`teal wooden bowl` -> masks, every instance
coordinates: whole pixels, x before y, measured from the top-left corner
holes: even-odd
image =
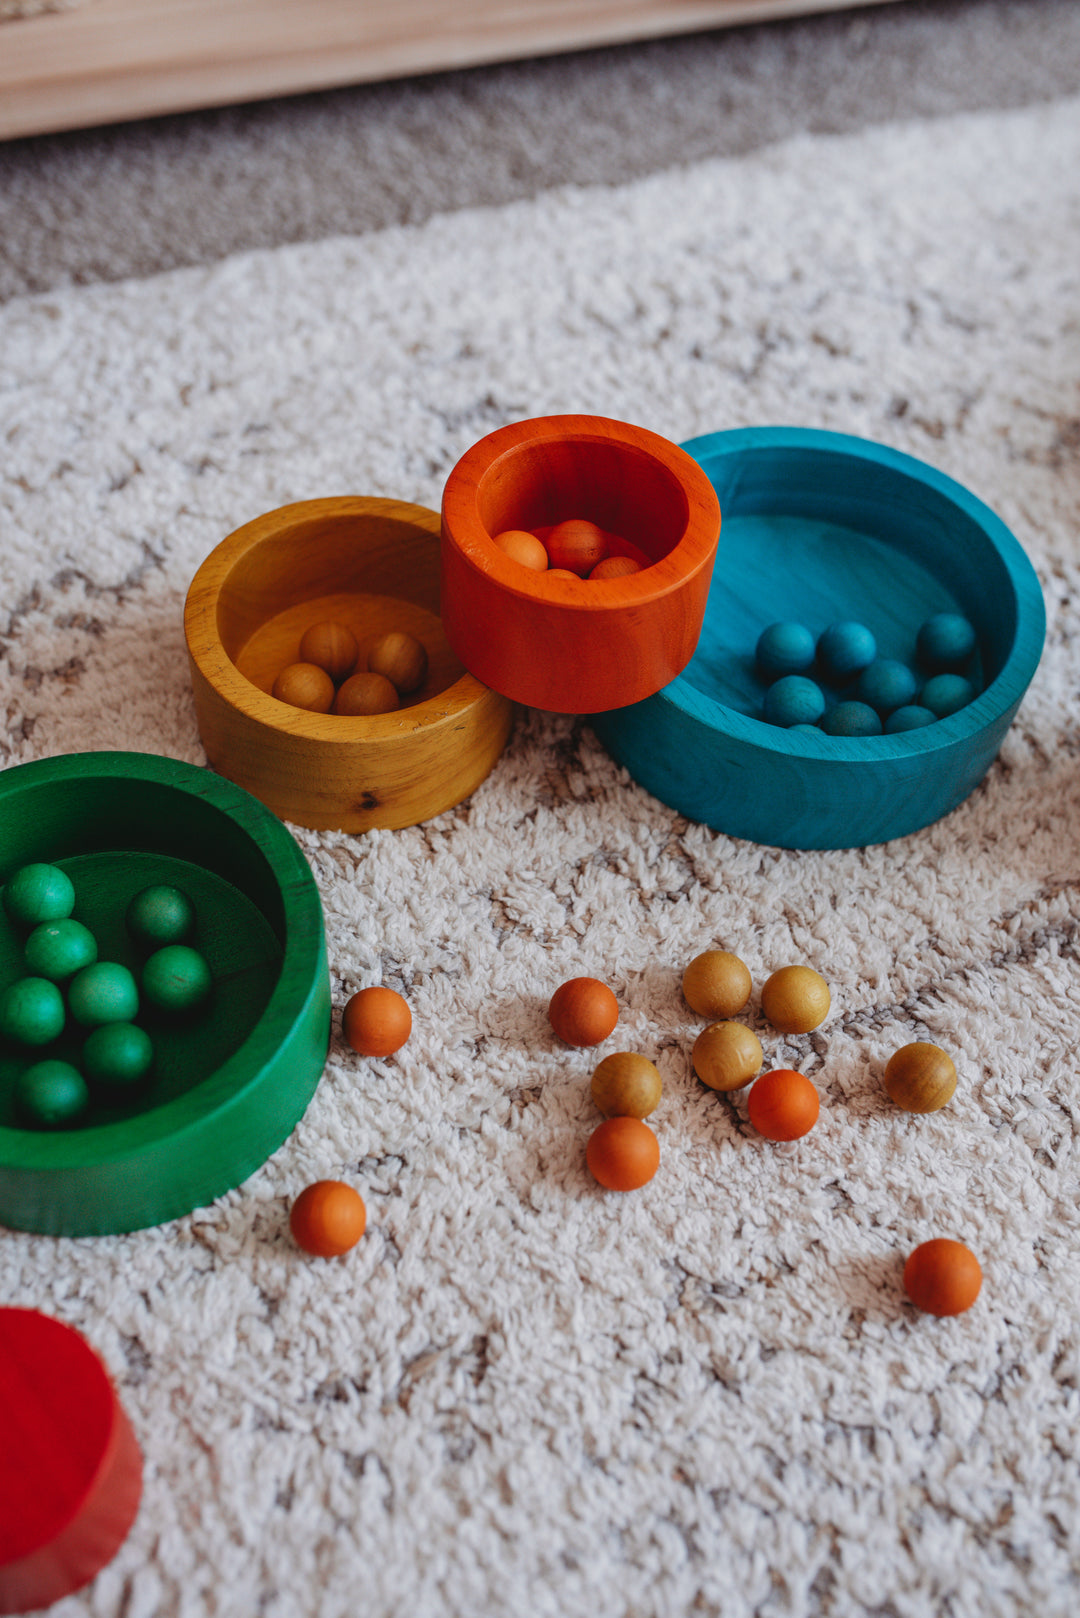
[[[1019,543],[999,518],[961,485],[912,457],[859,438],[815,430],[769,426],[714,433],[682,445],[707,470],[725,519],[702,631],[694,657],[681,675],[657,694],[628,708],[592,716],[591,723],[604,745],[641,785],[678,812],[731,835],[786,848],[852,848],[904,836],[950,812],[968,796],[989,768],[1038,664],[1045,635],[1045,612],[1038,578]],[[776,621],[795,620],[817,633],[835,621],[857,619],[873,631],[880,656],[914,663],[917,629],[936,612],[960,612],[976,630],[977,646],[968,668],[979,694],[966,707],[917,731],[853,738],[779,728],[760,717],[767,684],[756,671],[755,650],[761,631]]]
[[[59,864],[76,888],[74,916],[95,934],[101,960],[118,961],[139,975],[146,953],[129,934],[124,917],[131,897],[150,884],[169,883],[189,895],[197,916],[192,942],[210,966],[214,986],[207,1006],[180,1016],[154,1012],[144,1001],[137,1020],[151,1036],[155,1061],[149,1076],[131,1089],[91,1089],[91,1104],[76,1123],[60,1129],[31,1127],[16,1105],[18,1077],[29,1064],[53,1055],[79,1066],[86,1032],[69,1013],[64,1031],[52,1045],[31,1049],[0,1038],[0,1224],[41,1233],[84,1236],[133,1230],[179,1217],[242,1182],[282,1143],[304,1111],[325,1065],[330,1029],[330,990],[320,898],[309,868],[294,838],[251,794],[207,770],[154,755],[104,752],[56,757],[0,773],[0,884],[28,863]],[[23,959],[26,933],[0,908],[0,992],[28,972]]]

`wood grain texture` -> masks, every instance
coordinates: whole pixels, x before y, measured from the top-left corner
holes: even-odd
[[[513,423],[492,433],[471,448],[451,471],[444,488],[442,532],[443,623],[451,646],[479,679],[518,702],[561,713],[595,712],[639,701],[669,682],[693,656],[702,622],[720,525],[720,508],[709,480],[686,452],[646,429],[600,417],[567,415]],[[534,572],[505,555],[492,540],[506,529],[524,529],[544,537],[551,527],[571,517],[588,519],[646,564],[633,575],[597,580]]]
[[[199,568],[187,595],[185,627],[200,734],[212,766],[250,791],[281,817],[310,828],[355,831],[413,825],[463,801],[487,775],[505,746],[512,723],[512,704],[467,673],[448,643],[439,619],[439,517],[425,508],[389,500],[345,497],[296,503],[257,518],[224,540]],[[416,636],[429,655],[425,682],[392,713],[359,717],[307,712],[277,701],[269,694],[277,673],[297,655],[300,640],[309,625],[329,618],[346,624],[360,643],[361,665],[372,642],[393,629]]]
[[[0,66],[0,139],[367,81],[845,7],[853,0],[587,0],[514,0],[474,0],[452,7],[435,0],[380,0],[360,5],[352,0],[122,0],[97,0],[70,13],[23,19],[4,27]]]
[[[592,721],[601,740],[647,790],[691,818],[752,841],[796,848],[856,847],[904,835],[941,817],[963,801],[987,771],[1037,666],[1046,629],[1040,582],[1020,545],[1001,521],[962,486],[913,458],[865,440],[798,428],[750,428],[705,436],[687,445],[709,473],[725,511],[724,538],[698,651],[683,675],[651,700]],[[754,648],[765,626],[787,618],[822,628],[837,618],[857,618],[872,628],[883,656],[911,659],[920,623],[938,609],[963,612],[975,626],[979,644],[971,666],[981,693],[969,706],[918,731],[860,739],[780,729],[760,717],[765,688],[755,668]]]

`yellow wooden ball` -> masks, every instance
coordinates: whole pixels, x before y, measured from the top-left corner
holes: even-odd
[[[297,662],[287,666],[279,673],[272,687],[272,697],[295,707],[318,713],[328,713],[334,702],[335,690],[333,680],[325,670],[313,663]]]
[[[401,695],[409,694],[419,689],[427,678],[428,664],[427,651],[421,642],[413,636],[401,631],[392,631],[383,635],[370,646],[367,656],[368,671],[383,675]]]
[[[720,1091],[729,1091],[741,1088],[754,1078],[763,1065],[763,1051],[760,1041],[752,1030],[737,1022],[723,1021],[705,1028],[694,1043],[691,1062],[697,1075],[709,1088]]]
[[[828,1014],[831,1002],[829,988],[824,978],[812,968],[802,965],[792,965],[780,969],[772,974],[763,987],[760,1007],[767,1020],[782,1033],[791,1034],[806,1033],[818,1027]]]
[[[662,1079],[656,1066],[642,1054],[619,1051],[608,1056],[599,1063],[592,1076],[591,1091],[593,1102],[607,1116],[626,1116],[642,1119],[652,1113],[659,1104],[662,1093]]]
[[[714,1020],[727,1019],[736,1015],[749,1002],[752,986],[751,974],[744,963],[734,954],[721,950],[709,950],[697,956],[685,969],[682,981],[682,992],[687,1002],[696,1013]]]
[[[886,1065],[884,1077],[885,1088],[893,1102],[904,1110],[915,1113],[929,1113],[944,1107],[954,1094],[957,1083],[956,1067],[948,1053],[930,1042],[919,1041],[908,1044],[895,1052]]]

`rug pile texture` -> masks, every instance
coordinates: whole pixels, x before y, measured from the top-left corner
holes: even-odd
[[[414,829],[357,836],[296,830],[324,901],[336,1015],[354,990],[381,981],[408,996],[415,1032],[397,1057],[365,1061],[334,1037],[320,1089],[288,1142],[243,1187],[172,1225],[124,1237],[67,1241],[0,1232],[0,1302],[43,1308],[82,1330],[107,1361],[145,1451],[145,1496],[134,1530],[113,1563],[56,1618],[481,1618],[680,1618],[995,1618],[1075,1614],[1080,1596],[1080,725],[1080,102],[813,138],[612,188],[577,188],[364,237],[279,249],[154,278],[15,300],[0,313],[0,753],[5,768],[59,752],[127,748],[202,762],[180,620],[190,576],[217,541],[252,516],[294,499],[353,492],[438,504],[447,472],[473,442],[504,421],[577,410],[639,423],[678,441],[725,427],[781,422],[857,433],[913,453],[961,481],[1011,525],[1038,570],[1049,614],[1045,656],[997,761],[967,803],[925,832],[869,849],[803,854],[757,846],[686,821],[633,784],[580,720],[526,711],[493,774],[463,806]],[[724,1100],[695,1081],[688,1053],[701,1024],[680,997],[682,966],[713,944],[741,954],[756,980],[750,1011],[771,1065],[802,1068],[820,1090],[821,1122],[801,1143],[774,1147],[749,1128],[744,1094]],[[661,1068],[660,1173],[637,1194],[603,1193],[585,1171],[591,1067],[612,1049],[642,1050]],[[346,1260],[310,1261],[289,1240],[288,1204],[316,1177],[349,1179],[368,1202],[369,1234]],[[900,1275],[912,1246],[939,1233],[967,1241],[986,1272],[978,1304],[952,1321],[917,1314]],[[891,1106],[880,1080],[889,1053],[916,1038],[952,1051],[961,1081],[948,1109],[917,1119]],[[756,1012],[763,978],[793,960],[812,963],[832,984],[833,1013],[814,1035],[783,1039]],[[551,991],[581,973],[610,982],[623,1011],[601,1054],[560,1046],[545,1019]]]

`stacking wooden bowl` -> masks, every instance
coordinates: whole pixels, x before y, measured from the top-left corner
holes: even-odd
[[[470,674],[448,644],[439,616],[439,518],[423,507],[382,498],[342,497],[299,502],[258,517],[227,537],[198,569],[187,594],[185,626],[198,726],[212,768],[243,786],[281,817],[307,827],[355,832],[413,825],[463,801],[488,774],[505,746],[511,728],[512,704]],[[384,633],[399,629],[421,640],[429,656],[425,685],[392,713],[353,717],[311,712],[274,699],[271,687],[284,666],[297,660],[300,640],[309,626],[329,620],[346,624],[360,644],[362,669],[367,645]]]
[[[446,479],[442,509],[442,615],[448,641],[467,668],[487,685],[518,702],[553,711],[588,714],[640,701],[672,680],[692,658],[701,627],[720,527],[718,498],[702,468],[679,447],[645,429],[598,417],[570,414],[524,421],[497,430],[468,450]],[[553,526],[570,518],[586,518],[604,531],[612,554],[630,555],[641,564],[638,573],[611,579],[564,578],[530,570],[501,552],[493,536],[517,528],[545,537]]]
[[[1046,628],[1040,581],[1021,546],[1002,521],[962,485],[910,456],[859,438],[810,429],[760,427],[713,433],[685,445],[707,473],[724,508],[724,536],[697,654],[679,677],[652,698],[617,712],[596,714],[594,729],[615,758],[657,798],[683,814],[732,835],[791,848],[855,847],[903,836],[938,819],[963,801],[987,772],[1039,662]],[[966,671],[978,691],[974,700],[947,717],[907,733],[852,737],[780,728],[761,717],[766,688],[755,667],[756,642],[767,625],[791,619],[819,632],[834,621],[857,620],[874,632],[879,656],[913,664],[919,625],[938,612],[961,613],[974,626],[977,645]]]

